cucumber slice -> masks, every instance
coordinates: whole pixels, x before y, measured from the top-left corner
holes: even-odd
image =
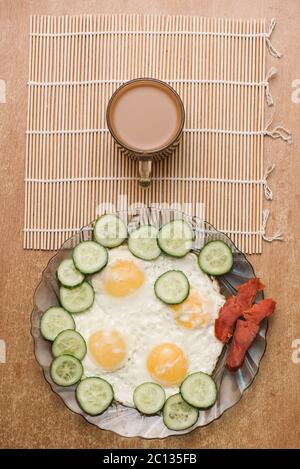
[[[159,385],[155,383],[147,382],[138,386],[135,390],[133,395],[133,399],[135,406],[139,412],[147,415],[151,415],[156,413],[160,411],[164,405],[166,397],[164,389]]]
[[[82,312],[86,310],[92,306],[94,301],[94,291],[92,287],[88,282],[85,281],[80,285],[71,289],[61,286],[60,289],[60,301],[62,305],[65,309],[71,313],[78,313]]]
[[[98,415],[102,413],[109,407],[113,400],[114,395],[112,386],[108,382],[101,378],[95,377],[88,377],[81,381],[78,385],[76,391],[76,396],[78,403],[83,411],[88,414],[92,416]]]
[[[74,287],[82,283],[85,277],[84,276],[80,271],[76,269],[73,259],[64,259],[60,264],[57,270],[57,275],[59,282],[63,285],[67,287]]]
[[[182,383],[180,388],[180,392],[184,400],[189,404],[193,406],[198,408],[205,409],[210,407],[216,402],[217,396],[217,388],[215,383],[211,376],[205,373],[201,372],[197,372],[188,376]]]
[[[127,237],[127,229],[125,225],[121,219],[115,215],[111,214],[107,214],[100,217],[96,222],[94,228],[94,239],[103,246],[110,248],[116,247],[120,245]]]
[[[157,234],[158,232],[156,228],[149,225],[145,225],[140,227],[131,233],[128,240],[128,247],[132,254],[141,259],[146,260],[154,260],[160,255],[161,251],[158,245],[157,240]]]
[[[198,260],[201,270],[208,274],[216,276],[225,274],[231,270],[233,263],[233,255],[231,250],[228,245],[224,241],[219,240],[208,242],[200,251]]]
[[[73,318],[66,310],[61,307],[57,306],[52,306],[45,311],[41,317],[40,322],[40,330],[43,337],[47,340],[53,341],[57,336],[60,333],[64,330],[69,329],[75,329],[75,323]]]
[[[199,413],[198,409],[189,405],[182,397],[181,394],[175,394],[167,399],[163,409],[163,417],[164,423],[169,429],[177,431],[187,429],[193,426],[197,422]]]
[[[83,241],[74,248],[73,253],[73,257],[74,263],[77,269],[81,272],[85,274],[91,274],[95,273],[99,271],[107,264],[108,260],[108,254],[106,248],[93,241]]]
[[[77,331],[73,330],[65,330],[58,335],[52,345],[52,353],[55,358],[61,355],[70,355],[82,361],[87,351],[86,343],[83,337]]]
[[[50,374],[52,379],[57,385],[64,386],[70,386],[76,383],[80,380],[83,373],[83,368],[81,362],[76,358],[72,356],[68,355],[61,355],[53,360],[50,369]]]
[[[192,230],[189,224],[182,220],[174,220],[162,226],[159,232],[158,237],[158,244],[162,251],[174,257],[183,257],[191,250],[193,242],[194,235]]]
[[[188,297],[190,289],[190,285],[188,280],[185,274],[181,271],[174,270],[170,270],[161,275],[156,281],[154,287],[155,293],[158,298],[162,301],[167,304],[177,304],[181,303]]]

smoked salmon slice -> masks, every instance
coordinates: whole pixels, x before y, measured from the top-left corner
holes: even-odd
[[[259,330],[261,321],[265,318],[273,314],[275,309],[276,303],[273,299],[265,299],[254,305],[243,313],[243,317],[246,320],[239,319],[237,322],[231,345],[227,356],[226,365],[231,371],[235,371],[242,366],[246,353],[254,340]]]
[[[269,298],[267,298],[256,304],[255,304],[249,309],[243,312],[243,316],[245,320],[253,322],[256,324],[260,325],[260,324],[263,319],[272,315],[275,309],[276,303],[273,299]]]
[[[230,348],[226,361],[226,366],[229,370],[233,371],[237,371],[241,366],[244,360],[246,352],[249,348],[254,340],[259,330],[259,325],[254,323],[250,321],[246,321],[239,319],[237,322],[235,331]]]
[[[237,319],[242,316],[243,312],[251,307],[256,297],[257,291],[263,290],[264,286],[258,278],[253,278],[238,287],[237,295],[228,298],[220,310],[219,315],[215,322],[215,334],[218,339],[224,343],[228,342],[232,336]]]

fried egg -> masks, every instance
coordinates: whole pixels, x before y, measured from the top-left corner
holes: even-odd
[[[156,382],[164,388],[167,396],[177,393],[181,383],[188,374],[198,371],[212,374],[223,345],[214,335],[214,321],[225,299],[220,293],[218,283],[200,270],[196,254],[190,253],[182,258],[174,258],[163,255],[152,261],[144,261],[133,256],[125,245],[110,250],[108,265],[100,272],[93,275],[91,279],[95,292],[95,300],[93,306],[85,313],[74,315],[77,330],[83,335],[87,344],[87,354],[83,361],[84,376],[99,376],[107,380],[113,387],[116,400],[128,406],[133,406],[133,392],[136,387],[146,381]],[[166,305],[155,296],[154,283],[161,274],[174,269],[183,271],[189,280],[191,286],[189,295],[185,301],[178,305]]]

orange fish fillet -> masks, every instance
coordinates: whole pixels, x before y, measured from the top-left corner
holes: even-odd
[[[231,345],[227,356],[226,365],[231,371],[235,371],[242,366],[247,350],[249,349],[259,330],[261,321],[265,318],[273,314],[276,304],[275,300],[269,299],[264,299],[259,303],[255,304],[243,313],[244,320],[239,319],[237,322]]]
[[[249,309],[243,312],[243,316],[245,320],[250,321],[258,325],[260,325],[261,321],[266,317],[272,315],[275,309],[276,303],[273,299],[269,298],[267,298],[256,304],[255,304]]]
[[[246,352],[249,348],[254,340],[259,330],[259,325],[255,324],[254,322],[246,321],[239,319],[237,322],[235,331],[230,348],[226,361],[226,366],[229,370],[233,371],[237,371],[241,366],[244,360]]]
[[[251,307],[256,297],[257,292],[263,289],[264,287],[259,278],[253,278],[238,287],[238,291],[236,295],[228,298],[220,310],[219,315],[215,322],[215,334],[218,339],[224,343],[228,342],[232,335],[238,318],[242,316],[243,312]]]

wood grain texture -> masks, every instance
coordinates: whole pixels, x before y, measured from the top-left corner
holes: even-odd
[[[291,361],[291,342],[300,336],[299,308],[300,296],[299,284],[300,266],[298,261],[300,223],[298,213],[300,198],[299,180],[300,174],[299,152],[300,124],[300,105],[291,102],[292,81],[300,77],[299,55],[300,51],[299,35],[300,3],[296,0],[289,0],[284,3],[280,0],[224,1],[153,0],[151,4],[144,1],[110,1],[46,0],[18,1],[0,0],[0,78],[6,82],[6,104],[0,104],[0,128],[1,182],[0,186],[1,240],[0,261],[2,278],[1,293],[0,338],[7,342],[7,364],[0,364],[0,447],[131,448],[168,448],[299,447],[300,437],[299,421],[300,417],[300,366]],[[279,21],[272,40],[284,54],[283,58],[275,63],[279,73],[272,83],[272,92],[277,104],[276,122],[281,122],[293,130],[295,143],[291,146],[271,140],[265,141],[265,165],[275,161],[276,169],[269,180],[274,192],[274,202],[266,204],[271,210],[269,229],[282,228],[285,233],[285,242],[264,245],[263,256],[250,256],[257,275],[261,276],[267,286],[266,293],[278,300],[277,312],[270,322],[267,351],[258,376],[239,404],[210,426],[197,430],[186,436],[174,437],[161,441],[155,440],[125,439],[97,429],[69,411],[55,394],[51,392],[33,356],[33,345],[30,335],[30,315],[34,290],[51,253],[23,251],[22,246],[23,210],[24,206],[23,187],[27,98],[26,84],[28,73],[28,18],[30,14],[53,14],[116,13],[132,13],[183,14],[222,17],[250,18],[257,17],[275,18]],[[275,60],[268,57],[267,69]]]

